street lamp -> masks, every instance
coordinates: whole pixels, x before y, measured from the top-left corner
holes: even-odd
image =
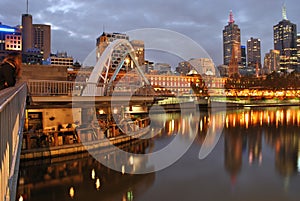
[[[128,68],[130,61],[131,60],[127,57],[125,58],[126,68],[126,72],[128,72]]]

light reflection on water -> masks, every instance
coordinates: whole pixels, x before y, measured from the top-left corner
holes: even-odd
[[[155,151],[165,147],[177,134],[181,135],[183,141],[192,139],[189,133],[189,128],[193,127],[197,132],[197,136],[191,148],[178,162],[166,169],[155,173],[140,175],[131,175],[119,173],[108,169],[86,154],[75,158],[57,162],[45,161],[38,165],[27,163],[21,164],[19,188],[18,189],[24,200],[141,200],[251,200],[298,200],[300,196],[298,189],[300,182],[300,136],[300,112],[299,107],[277,108],[261,108],[234,110],[213,114],[209,112],[201,112],[200,119],[189,119],[188,115],[182,116],[177,113],[168,114],[166,121],[160,122],[160,115],[155,115],[154,125],[163,124],[161,133],[153,139],[131,147],[131,152],[144,153]],[[223,129],[222,135],[219,142],[213,151],[203,160],[199,160],[198,153],[210,130],[215,131],[219,129]],[[134,161],[132,157],[124,168],[130,168]],[[69,194],[72,187],[73,199]],[[210,139],[213,144],[214,135]],[[112,157],[115,161],[118,158]]]

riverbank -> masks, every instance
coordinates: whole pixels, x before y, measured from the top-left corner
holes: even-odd
[[[113,145],[118,145],[129,142],[134,141],[142,137],[147,134],[150,130],[150,127],[146,127],[144,128],[139,130],[131,135],[125,135],[125,134],[114,137],[97,140],[91,141],[84,141],[74,144],[68,144],[59,146],[49,147],[38,148],[26,150],[22,150],[20,157],[21,160],[32,160],[39,159],[54,158],[60,156],[64,156],[72,154],[76,154],[94,150],[102,148],[106,148]]]

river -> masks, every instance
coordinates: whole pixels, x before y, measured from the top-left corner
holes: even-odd
[[[152,126],[161,129],[155,132],[156,136],[150,139],[141,140],[121,146],[123,150],[132,155],[127,162],[113,152],[108,151],[105,157],[110,163],[120,167],[120,160],[122,165],[120,172],[106,167],[100,163],[94,153],[87,153],[44,160],[34,161],[21,161],[20,168],[18,190],[18,200],[39,201],[56,201],[77,200],[92,201],[96,200],[121,201],[130,201],[134,200],[147,201],[183,200],[226,201],[245,201],[249,200],[262,201],[268,200],[277,201],[295,201],[300,199],[300,112],[299,107],[278,107],[262,108],[258,107],[214,112],[209,111],[200,111],[200,115],[173,113],[151,115]],[[159,160],[152,164],[151,153],[158,153]],[[169,156],[164,148],[169,146],[175,146]],[[135,154],[148,156],[139,161]],[[183,149],[182,153],[172,153]],[[144,172],[148,172],[144,174],[133,174]],[[203,153],[199,151],[206,148]]]

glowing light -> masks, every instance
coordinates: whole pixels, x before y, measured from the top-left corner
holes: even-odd
[[[203,127],[203,123],[201,118],[200,125],[200,130],[202,133]]]
[[[75,193],[75,191],[73,187],[71,187],[69,191],[69,194],[71,198],[73,198]]]
[[[126,173],[125,172],[125,166],[123,164],[121,170],[122,174]]]
[[[128,201],[132,201],[133,199],[133,192],[132,191],[128,191],[127,194],[127,199]]]
[[[23,198],[21,194],[18,201],[23,201]]]
[[[100,180],[98,177],[95,184],[96,184],[96,189],[99,190],[101,185]]]
[[[263,122],[263,113],[261,111],[260,116],[260,126],[262,126]]]
[[[134,164],[134,160],[133,156],[130,156],[129,161],[131,166],[132,165]]]
[[[248,129],[249,123],[249,113],[246,113],[245,116],[246,129]]]
[[[5,32],[15,32],[15,29],[11,28],[8,28],[0,27],[0,31]]]
[[[226,128],[230,127],[229,126],[229,119],[227,115],[226,117],[226,121],[225,119],[226,123]]]
[[[94,180],[96,175],[95,172],[95,170],[93,169],[91,174],[91,178]]]
[[[118,109],[116,108],[114,108],[113,111],[114,114],[117,114],[118,113]]]

